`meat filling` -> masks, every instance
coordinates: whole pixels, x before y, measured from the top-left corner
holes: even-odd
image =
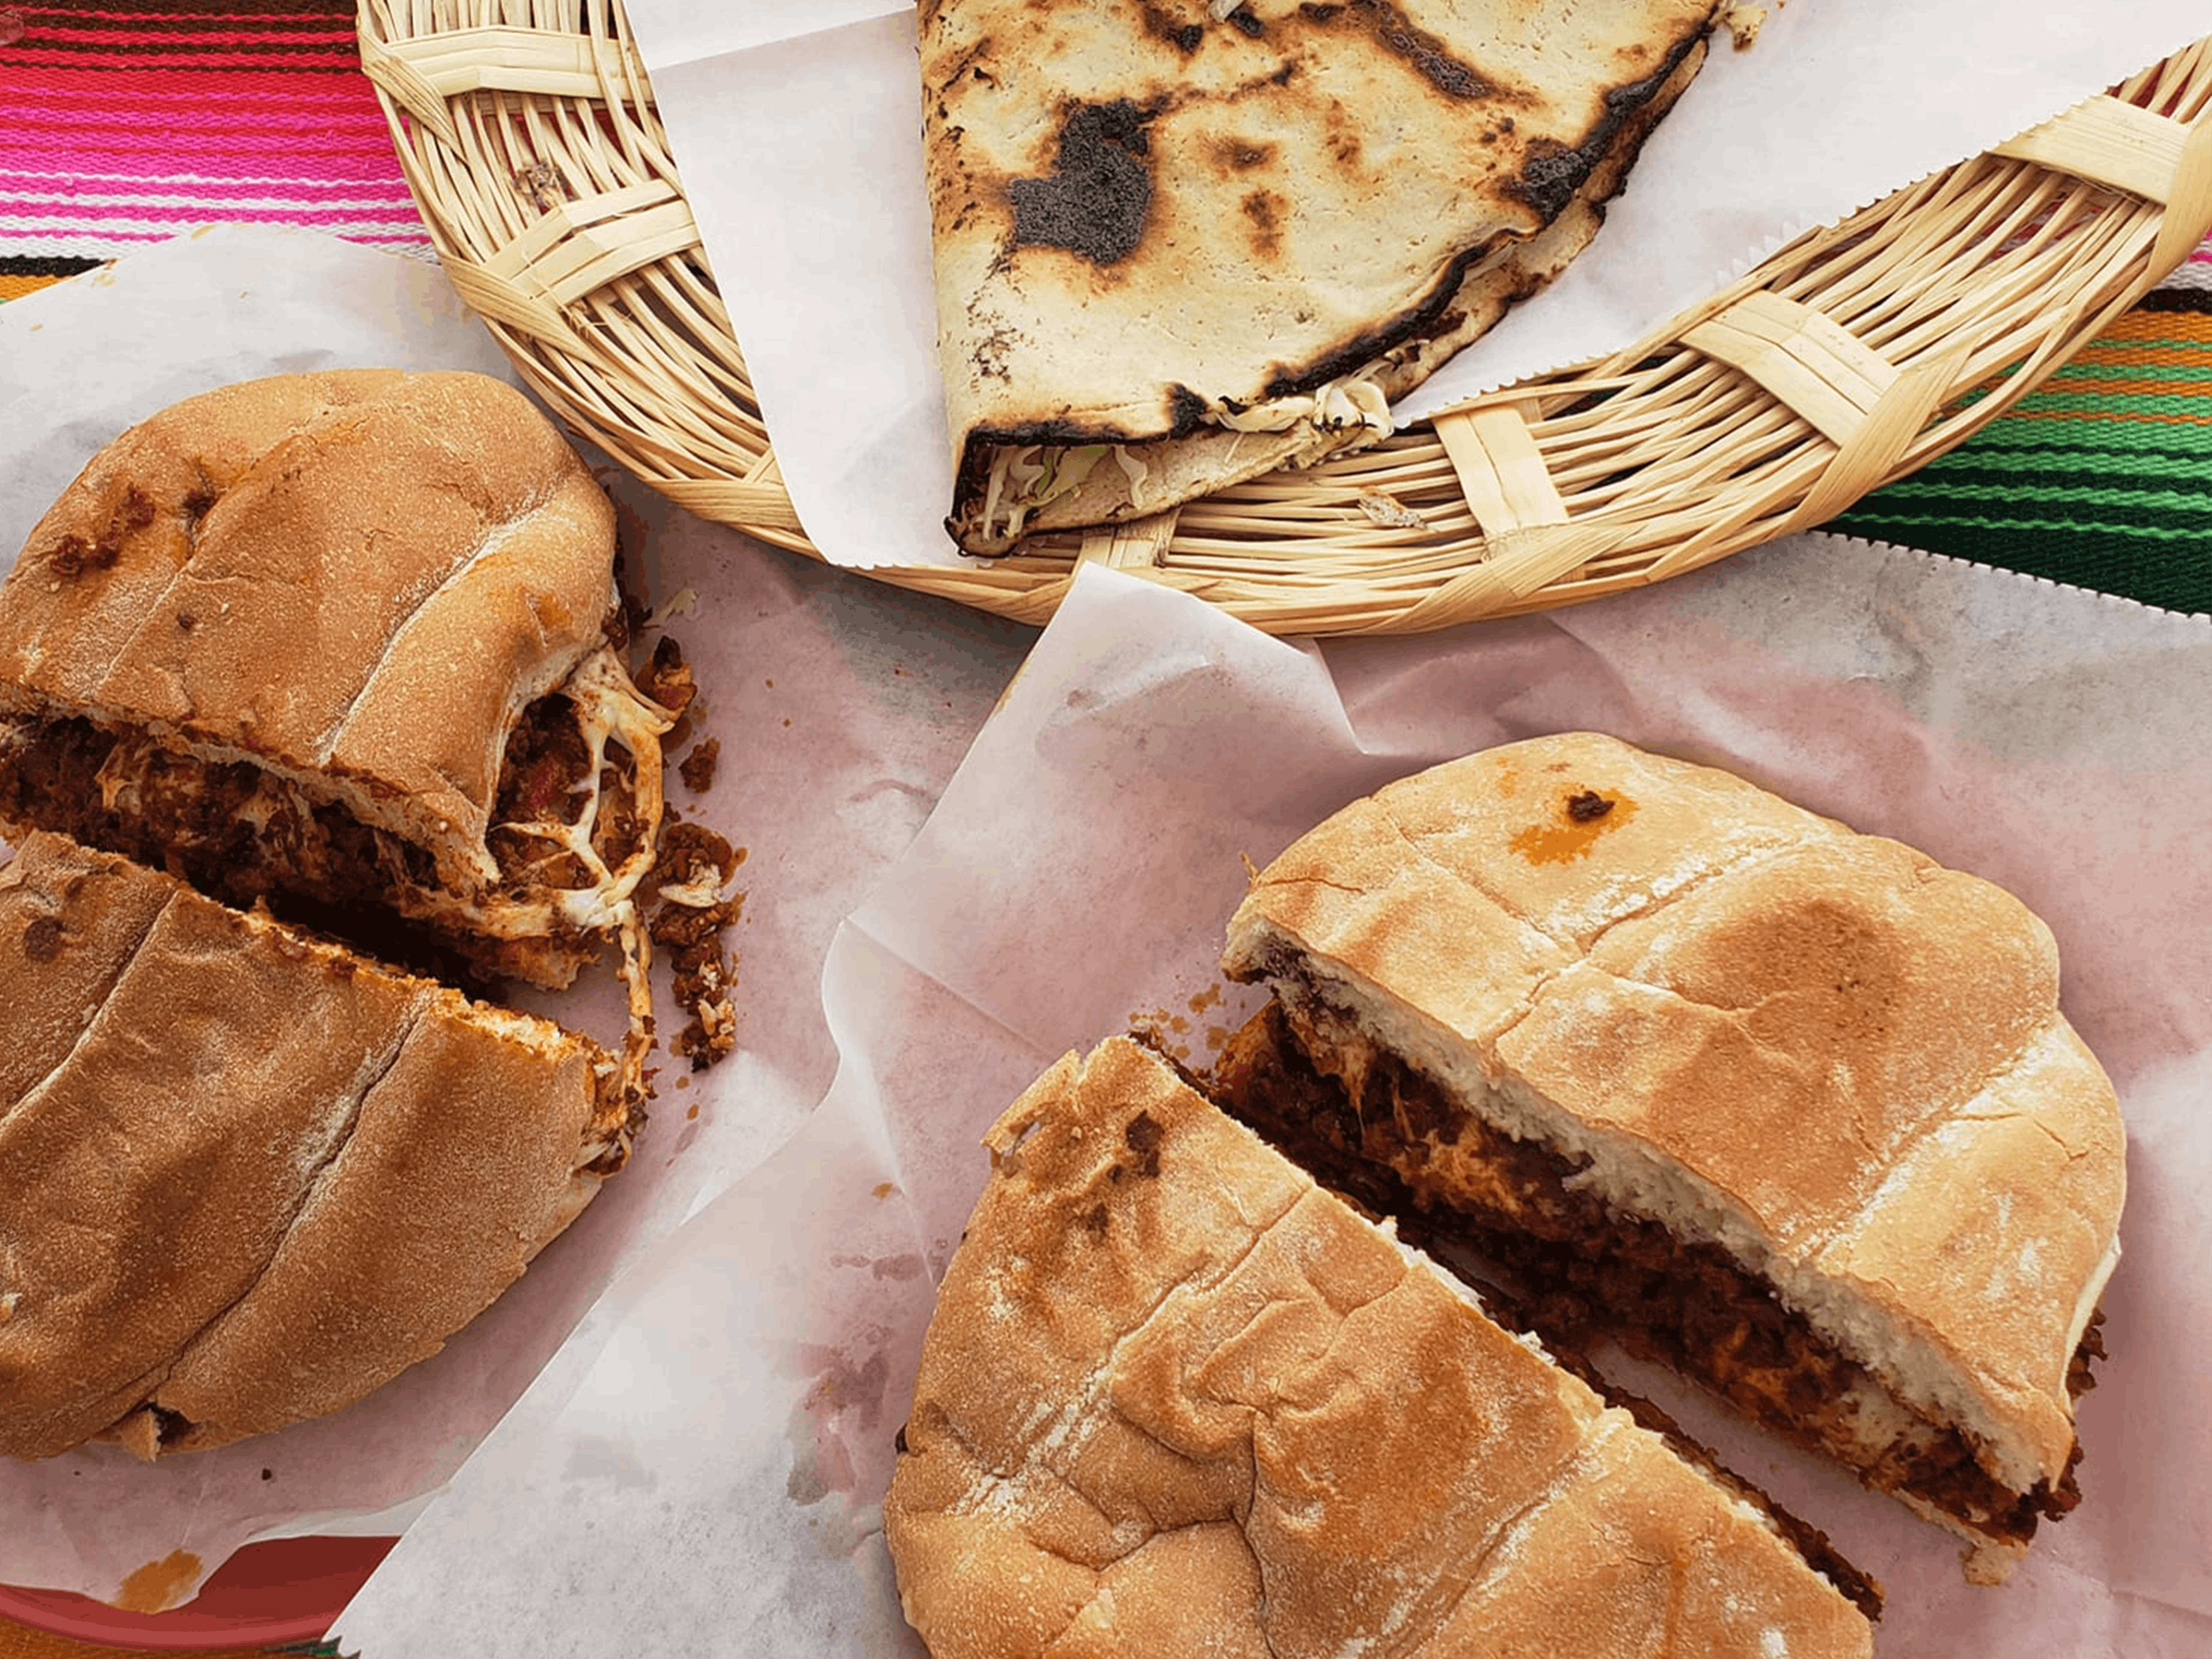
[[[429,852],[248,763],[216,763],[164,749],[143,732],[110,732],[82,718],[24,718],[0,724],[0,822],[49,830],[176,875],[207,894],[243,908],[261,902],[284,919],[356,939],[377,954],[434,968],[462,967],[479,984],[516,975],[543,982],[548,975],[546,939],[495,938],[431,922],[406,925],[388,919],[421,914],[439,885]],[[585,785],[591,759],[570,699],[556,692],[532,703],[508,742],[494,820],[575,823],[592,799]],[[588,887],[593,877],[573,852],[535,836],[495,828],[487,841],[510,895]],[[635,851],[646,830],[629,792],[611,767],[603,769],[601,808],[592,837],[611,864]],[[599,939],[569,928],[554,938],[555,977],[572,973],[599,951]],[[383,915],[386,925],[361,926],[364,908]]]
[[[1612,1212],[1597,1195],[1569,1184],[1582,1165],[1541,1144],[1516,1140],[1468,1113],[1430,1079],[1377,1050],[1365,1058],[1357,1100],[1316,1061],[1280,1002],[1273,1002],[1238,1034],[1215,1073],[1216,1098],[1326,1182],[1381,1212],[1420,1216],[1443,1240],[1462,1240],[1510,1272],[1527,1295],[1527,1321],[1548,1343],[1572,1351],[1608,1335],[1633,1354],[1668,1364],[1717,1390],[1752,1419],[1857,1469],[1870,1487],[1907,1493],[2000,1543],[2025,1545],[2041,1518],[2059,1518],[2079,1502],[2071,1460],[2062,1480],[2015,1493],[1987,1474],[1959,1431],[1922,1416],[1775,1297],[1720,1246],[1677,1237],[1661,1224]],[[2093,1385],[2089,1363],[2103,1352],[2094,1319],[2069,1375],[2075,1396]]]

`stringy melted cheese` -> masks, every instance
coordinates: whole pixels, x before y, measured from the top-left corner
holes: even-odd
[[[368,829],[391,903],[401,915],[459,934],[496,940],[550,939],[570,934],[612,936],[619,945],[629,1012],[619,1075],[626,1112],[601,1143],[586,1149],[586,1161],[627,1153],[629,1117],[645,1099],[644,1066],[654,1036],[650,985],[650,939],[634,896],[656,861],[663,805],[661,738],[676,718],[639,692],[614,649],[604,644],[591,652],[556,690],[573,708],[588,764],[562,800],[574,821],[553,815],[494,826],[555,849],[519,869],[503,867],[503,886],[474,893],[451,891],[411,874],[407,848],[388,830]],[[318,804],[297,782],[264,771],[231,816],[252,826],[264,842],[292,848],[294,867],[316,880],[331,875],[331,846],[285,830],[313,821]],[[137,815],[148,791],[206,788],[205,774],[155,773],[174,757],[146,732],[125,732],[94,780],[106,811]],[[611,746],[628,757],[628,796],[637,833],[629,852],[611,865],[599,848]],[[705,882],[662,889],[663,900],[703,908],[719,899]],[[585,873],[583,884],[566,886],[532,873],[550,869]]]

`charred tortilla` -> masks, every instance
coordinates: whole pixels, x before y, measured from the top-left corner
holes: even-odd
[[[1249,1],[1223,16],[1217,0],[1099,0],[1099,4],[1017,7],[1003,0],[933,0],[921,9],[925,121],[939,298],[939,344],[957,473],[949,531],[969,551],[1003,552],[1022,534],[1146,514],[1237,480],[1389,434],[1388,401],[1418,384],[1584,246],[1645,135],[1702,64],[1713,0],[1621,0],[1527,7],[1446,0]]]

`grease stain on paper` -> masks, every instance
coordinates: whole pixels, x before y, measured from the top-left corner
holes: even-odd
[[[785,1431],[793,1457],[786,1480],[786,1497],[799,1508],[811,1509],[834,1493],[850,1498],[860,1487],[860,1477],[850,1446],[855,1438],[878,1433],[889,1380],[889,1358],[878,1348],[857,1367],[840,1351],[816,1345],[799,1345],[796,1358],[816,1378],[793,1409]],[[817,1543],[826,1555],[844,1555],[858,1546],[860,1535],[847,1510],[850,1505],[830,1505],[831,1526],[822,1529]]]
[[[202,1559],[191,1552],[178,1549],[161,1559],[142,1565],[125,1578],[113,1605],[123,1611],[155,1614],[174,1607],[186,1600],[197,1585],[202,1571]]]
[[[607,1480],[617,1489],[653,1489],[659,1479],[651,1470],[639,1466],[623,1445],[603,1436],[580,1437],[571,1449],[563,1474],[572,1480]]]

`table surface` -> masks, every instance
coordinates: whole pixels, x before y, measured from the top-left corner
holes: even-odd
[[[216,220],[295,224],[428,258],[428,242],[395,161],[386,123],[357,62],[351,0],[119,0],[43,6],[0,0],[0,302],[14,299],[185,228]],[[2185,611],[2212,611],[2212,242],[2142,304],[1971,443],[1855,507],[1835,527]],[[92,1659],[126,1650],[86,1647],[0,1622],[0,1659]]]

